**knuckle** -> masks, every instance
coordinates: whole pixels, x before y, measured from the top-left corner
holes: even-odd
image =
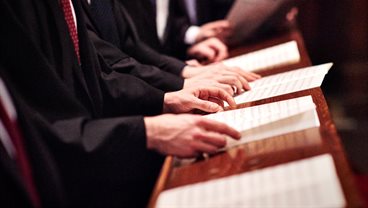
[[[228,85],[225,85],[224,88],[227,92],[229,92],[233,93],[233,88]]]
[[[236,76],[231,76],[230,79],[233,83],[238,83],[239,80],[238,79]]]

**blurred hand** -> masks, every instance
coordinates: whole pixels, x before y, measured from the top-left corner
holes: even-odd
[[[188,56],[195,58],[206,64],[221,61],[228,57],[228,49],[226,45],[217,38],[212,37],[212,38],[207,39],[195,44],[195,45],[191,46],[187,51]]]
[[[202,64],[198,62],[199,61],[195,59],[192,59],[185,61],[186,64],[193,67],[199,67],[204,66]]]
[[[229,21],[225,20],[220,20],[211,22],[205,24],[200,27],[200,31],[196,38],[196,42],[200,42],[204,40],[212,37],[216,37],[222,40],[226,39],[231,33],[231,27]]]
[[[299,11],[297,7],[294,7],[290,9],[290,10],[286,15],[286,20],[289,22],[295,22],[298,15]]]
[[[192,115],[171,115],[168,114],[154,117],[145,117],[144,120],[146,128],[147,142],[147,148],[150,149],[155,150],[165,155],[171,155],[184,158],[185,157],[195,157],[202,153],[207,153],[212,154],[222,148],[226,145],[226,137],[230,137],[236,139],[240,139],[241,136],[239,132],[225,124],[203,118],[202,116]]]
[[[227,92],[227,91],[217,87],[200,87],[196,87],[185,89],[175,92],[165,93],[164,100],[163,113],[189,113],[195,110],[199,110],[211,113],[218,112],[223,110],[223,101],[227,102],[231,108],[236,106],[236,104],[231,93]]]

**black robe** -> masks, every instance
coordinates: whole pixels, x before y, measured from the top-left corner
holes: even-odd
[[[84,10],[83,14],[88,31],[88,34],[97,51],[112,70],[121,73],[127,73],[143,80],[155,87],[167,92],[181,90],[183,87],[184,79],[179,76],[185,65],[183,62],[176,61],[168,57],[160,55],[153,50],[138,42],[133,38],[127,37],[128,33],[122,35],[120,41],[122,46],[115,46],[111,43],[100,38],[99,33],[88,13],[88,6],[84,4]],[[124,28],[121,32],[126,31],[124,19],[121,19],[121,24],[119,21],[119,28]],[[124,48],[124,52],[122,52],[120,47]],[[144,64],[139,63],[138,60],[143,62]],[[105,72],[110,74],[110,71]],[[151,65],[144,65],[146,64],[153,64]],[[130,57],[131,54],[134,58]]]
[[[108,0],[104,1],[105,7],[112,11],[110,15],[106,15],[107,11],[100,11],[92,6],[89,6],[87,2],[83,0],[83,5],[86,12],[86,20],[91,37],[98,36],[104,40],[114,45],[141,63],[155,66],[163,70],[171,73],[180,76],[182,71],[185,66],[185,63],[177,59],[159,53],[147,45],[140,39],[133,21],[128,13],[120,3],[114,0]],[[100,47],[97,46],[102,42],[94,38],[92,39],[96,44],[97,50],[100,51]],[[105,54],[102,49],[100,54]],[[145,32],[149,33],[149,27]],[[101,47],[103,49],[107,47]]]
[[[41,205],[44,207],[65,207],[70,205],[65,190],[59,168],[52,153],[45,143],[35,125],[35,121],[29,114],[29,109],[15,92],[8,88],[10,85],[6,79],[0,75],[1,79],[4,83],[10,95],[17,113],[18,124],[22,132],[24,145],[28,160],[32,170],[32,176],[34,180],[37,191],[40,197]],[[5,150],[2,144],[0,142],[0,201],[1,207],[31,207],[33,206],[30,200],[29,194],[26,189],[16,163]],[[0,74],[4,71],[0,65]]]
[[[202,25],[209,22],[221,19],[224,19],[234,0],[196,0],[197,23],[191,23],[184,0],[169,0],[169,15],[166,28],[164,34],[164,41],[160,42],[157,34],[156,25],[156,20],[153,6],[149,0],[116,0],[123,5],[131,16],[137,29],[137,33],[144,42],[153,48],[166,54],[171,55],[183,60],[188,58],[186,54],[189,46],[184,41],[186,32],[191,25]]]
[[[143,206],[147,200],[161,164],[163,158],[155,153],[146,150],[145,126],[142,115],[154,115],[161,113],[164,93],[154,88],[137,78],[113,71],[103,60],[102,56],[97,56],[92,43],[88,38],[87,33],[81,13],[81,8],[78,1],[73,1],[77,15],[81,60],[81,66],[79,65],[67,27],[57,0],[0,0],[1,19],[0,62],[5,68],[3,72],[23,99],[34,117],[38,118],[36,123],[43,137],[55,156],[57,163],[60,167],[61,172],[71,204],[75,205],[112,207],[111,206],[133,205]]]
[[[169,0],[169,15],[164,33],[163,41],[161,42],[157,34],[156,23],[156,18],[154,8],[149,0],[117,0],[117,2],[124,6],[126,10],[131,17],[136,27],[140,39],[148,45],[156,50],[171,56],[184,60],[187,58],[186,51],[189,47],[184,41],[185,34],[190,25],[190,20],[186,12],[186,8],[184,2],[181,0]]]

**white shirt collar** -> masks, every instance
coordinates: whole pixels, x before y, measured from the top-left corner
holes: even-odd
[[[13,103],[10,95],[2,79],[0,77],[0,102],[2,102],[6,112],[9,116],[11,120],[16,121],[17,119],[17,115],[16,110]],[[7,152],[11,158],[15,158],[16,151],[13,143],[2,121],[0,119],[0,144],[2,144]]]

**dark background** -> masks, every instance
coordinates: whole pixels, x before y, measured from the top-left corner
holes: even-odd
[[[322,87],[331,111],[333,119],[341,137],[353,170],[357,174],[368,174],[368,0],[307,0],[300,5],[299,10],[298,24],[304,37],[308,51],[314,65],[333,61],[335,65],[326,78]]]

